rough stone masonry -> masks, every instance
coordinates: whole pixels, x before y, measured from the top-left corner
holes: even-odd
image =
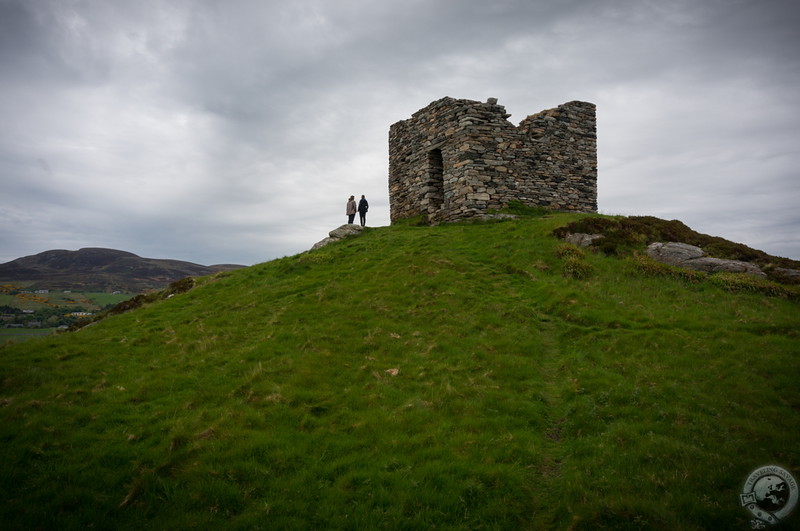
[[[511,201],[558,210],[597,212],[597,169],[595,104],[573,101],[527,117],[517,127],[506,119],[510,116],[494,97],[484,102],[445,97],[414,113],[411,118],[394,123],[389,130],[389,192],[391,221],[424,214],[431,222],[448,221],[485,215],[488,210],[501,209]]]

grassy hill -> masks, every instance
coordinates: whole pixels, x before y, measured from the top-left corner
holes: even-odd
[[[512,221],[379,228],[315,251],[197,280],[196,287],[67,334],[0,348],[0,496],[0,520],[11,529],[339,528],[344,529],[750,529],[749,517],[738,496],[750,471],[767,464],[781,465],[800,478],[800,359],[800,313],[795,289],[737,278],[687,275],[637,257],[588,253],[560,242],[551,231],[585,216],[560,214]],[[800,526],[797,510],[787,525]]]

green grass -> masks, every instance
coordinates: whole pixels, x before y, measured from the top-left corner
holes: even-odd
[[[54,328],[0,328],[0,347],[7,342],[18,342],[37,337],[45,336],[54,333],[56,329]]]
[[[0,463],[0,519],[10,528],[107,528],[574,529],[746,529],[750,522],[737,497],[750,471],[764,464],[780,464],[799,477],[797,435],[800,431],[799,303],[785,290],[730,289],[746,281],[665,274],[625,257],[610,257],[567,246],[551,235],[554,229],[584,216],[555,215],[500,222],[385,227],[314,251],[199,280],[191,290],[150,299],[132,311],[111,316],[73,333],[29,341],[0,349],[0,437],[5,458]]]

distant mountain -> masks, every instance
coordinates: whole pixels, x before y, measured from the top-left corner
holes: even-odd
[[[31,289],[69,289],[85,291],[111,291],[140,292],[152,289],[161,289],[176,280],[190,276],[203,276],[222,271],[238,269],[245,266],[231,264],[206,266],[178,260],[143,258],[129,252],[102,248],[84,248],[77,251],[61,250],[52,250],[14,260],[0,265],[0,283],[11,283],[24,284]]]

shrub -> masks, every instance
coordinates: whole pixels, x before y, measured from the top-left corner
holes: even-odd
[[[722,272],[709,275],[703,272],[669,265],[658,262],[647,255],[642,253],[634,252],[630,260],[631,267],[636,273],[648,276],[659,276],[675,278],[692,283],[696,283],[706,280],[711,284],[731,292],[750,292],[793,299],[800,299],[800,289],[790,286],[785,286],[769,280],[741,273]]]
[[[774,296],[790,298],[800,298],[800,290],[795,288],[778,284],[769,280],[745,274],[739,273],[722,272],[709,277],[709,282],[728,291],[737,292],[751,292]]]
[[[569,256],[564,259],[564,276],[569,278],[580,279],[585,279],[589,277],[593,271],[592,265],[580,258],[572,256]]]
[[[186,292],[192,289],[196,284],[196,280],[192,277],[185,277],[185,278],[172,282],[166,289],[163,293],[163,297],[165,297]]]
[[[635,252],[629,260],[635,272],[648,276],[659,276],[675,278],[689,282],[694,283],[700,282],[707,277],[706,273],[684,268],[672,266],[656,261],[646,254]]]
[[[563,243],[555,248],[555,253],[558,258],[564,259],[568,258],[583,259],[585,256],[585,252],[581,249],[573,244],[567,243]]]
[[[779,283],[784,284],[796,285],[800,284],[800,279],[796,277],[791,276],[787,274],[779,268],[776,268],[772,263],[767,266],[761,269],[767,274],[768,278]]]
[[[569,278],[580,279],[585,279],[589,277],[593,271],[593,267],[588,262],[574,257],[569,257],[564,260],[564,276]]]
[[[570,243],[562,243],[557,246],[554,251],[556,256],[563,260],[564,276],[569,278],[582,279],[588,278],[591,274],[593,270],[592,265],[584,261],[586,254],[584,250]]]

